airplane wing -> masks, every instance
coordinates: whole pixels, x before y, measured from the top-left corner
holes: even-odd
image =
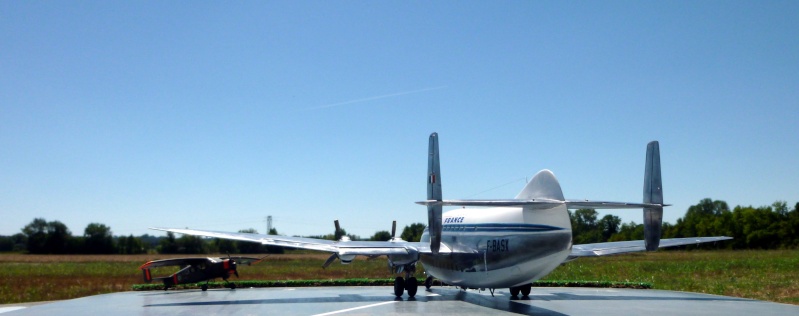
[[[209,258],[176,258],[174,259],[169,259],[150,261],[140,266],[140,269],[152,268],[166,266],[181,266],[195,265],[209,262]]]
[[[236,263],[241,264],[249,265],[256,264],[264,260],[266,257],[261,258],[245,257],[220,257],[221,260],[230,259],[234,260]]]
[[[335,241],[311,238],[247,233],[240,233],[187,229],[161,228],[150,228],[150,229],[183,234],[218,238],[254,242],[260,243],[264,245],[277,246],[321,251],[338,254],[340,256],[362,255],[367,256],[392,255],[406,255],[414,253],[431,253],[429,243],[401,241]],[[443,244],[439,252],[450,253],[453,252]]]
[[[572,260],[578,257],[584,257],[601,256],[625,253],[647,251],[643,240],[637,240],[635,241],[626,241],[586,244],[572,245],[572,251],[567,260]],[[715,237],[700,237],[684,238],[662,239],[660,241],[659,248],[671,247],[685,245],[691,245],[703,243],[720,241],[732,239],[733,237],[721,236]]]

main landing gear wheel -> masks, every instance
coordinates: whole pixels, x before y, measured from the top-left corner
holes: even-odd
[[[400,297],[402,296],[405,289],[405,283],[403,278],[401,277],[396,277],[394,283],[394,293],[396,297]]]
[[[510,292],[511,296],[513,299],[518,298],[519,293],[521,293],[523,297],[528,297],[531,291],[532,284],[527,284],[520,286],[516,287],[512,287],[510,288]]]
[[[525,284],[527,285],[520,286],[520,290],[523,297],[528,297],[531,291],[532,284]]]
[[[409,298],[413,298],[417,292],[418,288],[418,283],[416,278],[414,277],[409,277],[405,282],[405,289],[407,290],[408,296]]]
[[[425,283],[424,284],[427,290],[431,290],[430,289],[432,286],[433,281],[433,277],[432,276],[429,276],[425,279]]]
[[[233,290],[237,289],[236,288],[236,284],[231,282],[232,283],[229,283],[228,287]]]
[[[207,291],[208,290],[208,286],[207,284],[203,284],[201,287],[202,292],[203,291]]]

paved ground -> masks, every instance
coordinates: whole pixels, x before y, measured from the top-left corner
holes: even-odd
[[[34,305],[0,307],[3,316],[24,315],[181,315],[260,315],[267,314],[290,315],[354,315],[441,314],[476,315],[503,314],[564,315],[799,315],[799,306],[713,295],[655,290],[577,288],[534,288],[529,299],[510,300],[507,290],[499,290],[492,295],[486,291],[464,291],[451,287],[438,287],[428,292],[420,290],[415,299],[395,299],[391,287],[320,287],[316,288],[295,288],[217,289],[204,292],[198,290],[138,292],[123,292]]]

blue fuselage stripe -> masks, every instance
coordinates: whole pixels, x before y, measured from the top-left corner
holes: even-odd
[[[564,228],[546,225],[533,224],[511,223],[504,224],[498,223],[494,223],[490,224],[443,224],[443,231],[448,232],[505,232],[543,232],[564,230]]]

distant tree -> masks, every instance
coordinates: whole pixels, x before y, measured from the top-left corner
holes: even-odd
[[[618,232],[610,237],[608,241],[619,241],[640,240],[644,240],[644,228],[643,224],[637,224],[634,222],[630,222],[622,224]]]
[[[84,233],[85,241],[83,253],[100,254],[110,254],[115,252],[112,233],[110,227],[103,224],[95,223],[90,223],[85,229]]]
[[[267,253],[274,254],[281,254],[285,252],[285,251],[284,247],[276,246],[266,246],[264,247]],[[279,235],[277,229],[273,227],[268,231],[268,235]]]
[[[247,253],[251,254],[256,253],[264,253],[265,250],[262,244],[256,242],[242,241],[237,241],[236,246],[240,253]],[[257,230],[253,228],[248,229],[240,230],[239,233],[247,233],[258,234]]]
[[[750,206],[736,206],[731,212],[727,203],[723,201],[706,198],[689,207],[684,217],[678,218],[674,225],[664,221],[662,228],[662,238],[674,238],[712,236],[730,236],[734,239],[718,243],[683,246],[683,250],[696,248],[707,249],[723,248],[734,249],[763,249],[794,248],[799,247],[799,202],[790,211],[785,201],[777,201],[769,206],[754,207]],[[609,241],[635,240],[643,240],[643,225],[630,222],[621,225],[619,231],[611,236]]]
[[[46,220],[42,218],[35,218],[31,223],[27,225],[22,229],[22,233],[26,236],[27,241],[27,252],[35,254],[46,253],[47,249],[48,229],[48,224]]]
[[[239,252],[235,241],[228,239],[215,238],[215,247],[217,250],[217,252],[225,254],[226,253],[237,253]]]
[[[10,236],[0,236],[0,252],[8,252],[12,251],[14,244]]]
[[[141,242],[146,252],[150,250],[157,250],[159,246],[160,242],[164,237],[159,237],[147,234],[145,234],[138,237],[138,238]]]
[[[135,237],[131,234],[129,237],[121,236],[117,238],[117,245],[116,249],[118,254],[139,254],[146,253],[146,250],[142,241],[140,238]]]
[[[158,252],[162,254],[174,254],[178,253],[178,245],[177,240],[173,232],[167,232],[167,237],[160,240],[158,248]]]
[[[787,246],[793,248],[799,247],[799,201],[795,205],[793,210],[788,213],[788,218],[787,222],[788,222],[787,228],[785,231],[785,235],[793,236],[787,240],[791,240]]]
[[[27,236],[22,233],[18,233],[16,234],[15,234],[10,237],[14,245],[12,251],[16,252],[20,252],[25,250],[27,246]]]
[[[208,247],[205,241],[202,237],[190,235],[184,235],[177,239],[178,249],[178,253],[189,254],[206,254],[210,252]]]
[[[416,242],[420,241],[422,235],[426,225],[419,223],[415,223],[408,226],[405,226],[400,236],[403,240],[408,241]]]
[[[28,240],[27,249],[29,253],[44,254],[64,254],[70,251],[70,245],[71,233],[64,223],[57,221],[48,222],[42,218],[35,218],[32,222],[23,228],[22,232]]]
[[[613,235],[619,232],[621,221],[619,217],[609,214],[600,219],[597,225],[602,237],[601,242],[607,242],[611,237]]]
[[[772,207],[773,211],[782,216],[786,216],[787,217],[789,213],[787,205],[787,202],[783,201],[775,201],[772,205]]]
[[[578,209],[573,214],[569,212],[572,225],[573,242],[576,244],[593,243],[602,242],[603,236],[597,220],[598,213],[593,209]]]
[[[677,225],[679,228],[675,237],[713,236],[718,233],[722,235],[729,234],[731,214],[729,207],[726,202],[707,198],[702,200],[696,205],[690,206],[682,220],[678,220]]]
[[[20,233],[10,236],[0,236],[0,252],[18,252],[26,250],[26,243],[27,241],[25,235]]]
[[[379,231],[369,238],[369,240],[374,241],[387,241],[391,239],[392,237],[389,231]]]
[[[64,254],[70,252],[69,246],[70,238],[72,237],[70,231],[67,226],[59,221],[48,222],[48,234],[47,238],[46,247],[49,251],[46,253],[59,254]]]

